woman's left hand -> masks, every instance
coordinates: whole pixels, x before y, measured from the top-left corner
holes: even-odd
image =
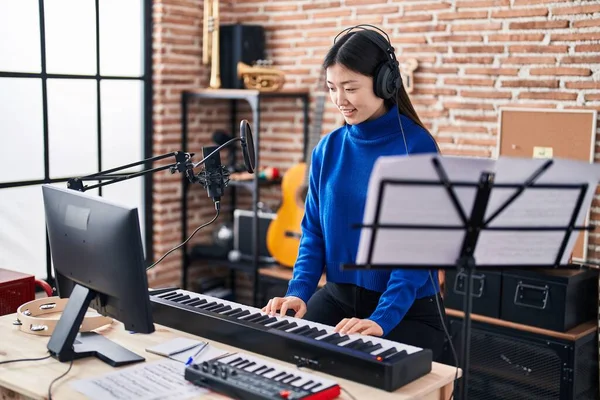
[[[349,334],[358,333],[366,335],[377,336],[383,336],[383,330],[378,324],[371,320],[367,319],[349,318],[351,319],[345,318],[335,326],[334,332],[338,332],[341,334]]]

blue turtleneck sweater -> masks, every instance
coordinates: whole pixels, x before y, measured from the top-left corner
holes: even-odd
[[[433,274],[435,282],[435,287],[430,283],[428,270],[340,270],[341,263],[355,263],[360,234],[360,230],[351,228],[352,224],[362,222],[369,178],[376,159],[383,155],[406,155],[406,148],[400,131],[397,108],[393,107],[385,114],[377,119],[354,125],[344,125],[322,138],[312,152],[308,194],[306,199],[299,253],[293,271],[293,277],[289,284],[286,296],[296,296],[307,302],[316,290],[319,279],[324,268],[328,282],[347,283],[382,293],[377,308],[369,318],[382,327],[385,336],[398,324],[416,299],[432,295],[438,292],[437,274]],[[435,143],[430,134],[407,117],[400,115],[409,154],[438,152]]]

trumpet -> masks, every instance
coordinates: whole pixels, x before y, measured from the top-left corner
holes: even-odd
[[[205,0],[204,3],[203,26],[203,44],[202,61],[204,65],[211,63],[210,74],[209,87],[213,89],[217,89],[221,87],[220,68],[219,52],[220,48],[219,35],[220,35],[219,28],[220,23],[219,12],[219,0]]]
[[[242,62],[238,62],[237,67],[237,72],[238,78],[243,79],[244,87],[247,89],[254,89],[265,92],[269,92],[278,91],[283,85],[285,81],[284,73],[276,69],[258,66],[251,66]]]

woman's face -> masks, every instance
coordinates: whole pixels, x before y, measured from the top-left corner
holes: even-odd
[[[327,68],[326,73],[328,86],[331,100],[341,112],[346,122],[351,125],[355,125],[365,121],[375,119],[383,115],[386,111],[383,99],[376,96],[373,90],[373,78],[350,70],[340,64],[335,64]]]

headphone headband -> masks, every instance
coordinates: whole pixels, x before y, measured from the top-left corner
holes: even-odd
[[[389,37],[385,31],[373,25],[367,24],[359,24],[345,29],[338,33],[334,39],[334,44],[341,35],[349,34],[353,29],[362,29],[365,35],[369,40],[380,48],[386,54],[386,60],[377,67],[374,73],[374,88],[375,94],[382,98],[387,99],[395,100],[395,95],[397,91],[401,86],[402,82],[399,70],[399,64],[397,60]]]

